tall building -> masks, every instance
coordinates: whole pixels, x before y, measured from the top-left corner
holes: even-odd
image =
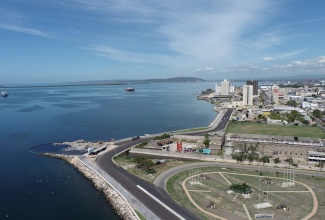
[[[221,95],[229,95],[230,91],[230,81],[227,81],[225,78],[224,81],[221,82]]]
[[[252,106],[253,104],[253,85],[244,85],[243,88],[243,105],[246,106]]]
[[[256,80],[248,80],[246,83],[246,85],[253,85],[253,95],[258,95],[258,81]]]
[[[278,85],[274,84],[272,87],[272,102],[274,102],[274,104],[279,104],[279,89],[280,89]]]
[[[231,82],[230,84],[230,89],[229,90],[230,94],[233,94],[235,91],[235,87]]]
[[[221,93],[221,85],[217,83],[215,86],[215,93],[218,95],[222,94]]]

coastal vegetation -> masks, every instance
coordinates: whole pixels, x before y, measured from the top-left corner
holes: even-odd
[[[127,170],[130,173],[148,182],[153,183],[156,177],[166,170],[170,169],[174,167],[189,163],[193,163],[193,161],[184,161],[173,159],[166,159],[166,163],[162,164],[158,164],[153,162],[154,160],[149,159],[145,157],[145,160],[151,160],[154,164],[152,168],[156,171],[151,173],[146,171],[146,169],[143,169],[138,167],[138,163],[135,161],[140,161],[142,160],[138,158],[138,159],[130,154],[129,155],[125,154],[119,154],[118,156],[114,157],[114,161],[120,166]],[[147,166],[151,164],[152,163],[148,162]]]
[[[148,142],[145,142],[141,143],[135,146],[135,148],[142,148],[147,145],[148,145]]]
[[[230,122],[226,129],[226,133],[231,133],[254,134],[264,135],[287,136],[308,137],[319,138],[325,138],[325,134],[320,128],[311,126],[307,126],[281,125],[273,125],[261,123],[247,122]]]
[[[252,193],[251,187],[248,186],[247,183],[243,182],[245,183],[237,184],[231,184],[229,188],[229,189],[234,191],[234,192],[242,194],[243,192],[243,194]]]
[[[170,134],[166,133],[163,134],[159,136],[157,136],[153,139],[156,140],[161,140],[165,139],[170,138]]]

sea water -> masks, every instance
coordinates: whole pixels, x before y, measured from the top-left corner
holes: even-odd
[[[197,100],[195,95],[208,88],[214,88],[215,83],[209,82],[202,83],[166,83],[134,84],[135,92],[124,92],[126,85],[111,85],[89,86],[6,88],[9,93],[9,97],[0,99],[0,179],[0,219],[31,219],[35,220],[52,219],[118,219],[111,206],[107,204],[105,198],[93,187],[91,182],[80,174],[77,170],[65,162],[61,160],[39,156],[28,151],[31,147],[42,144],[72,141],[83,139],[88,141],[107,140],[111,138],[118,139],[135,136],[189,128],[207,126],[213,120],[217,113],[211,109],[215,106],[207,102]]]

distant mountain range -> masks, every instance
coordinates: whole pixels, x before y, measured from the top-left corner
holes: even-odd
[[[234,81],[244,81],[254,79],[254,80],[265,81],[295,81],[299,80],[316,79],[325,79],[325,78],[324,74],[311,74],[309,75],[302,75],[284,76],[276,76],[262,77],[264,76],[256,77],[249,77],[244,79],[240,79],[236,78],[236,79],[229,78],[229,80]]]

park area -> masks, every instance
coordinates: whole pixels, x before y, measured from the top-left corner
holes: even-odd
[[[213,167],[190,170],[177,174],[168,180],[167,185],[167,189],[176,201],[198,215],[201,219],[249,219],[249,217],[255,220],[255,214],[273,216],[274,219],[322,219],[325,214],[323,207],[325,204],[325,198],[316,195],[324,195],[325,191],[323,187],[325,183],[325,179],[323,178],[312,176],[295,175],[294,186],[283,187],[283,183],[289,181],[283,176],[283,171],[271,173],[260,171],[234,170],[230,168],[219,168]],[[251,193],[241,193],[229,190],[231,185],[242,185],[249,186]],[[254,207],[259,204],[269,206],[265,208]]]
[[[325,137],[325,132],[319,128],[317,127],[302,125],[303,126],[287,125],[272,125],[263,123],[245,122],[230,122],[226,129],[226,133],[230,133],[253,134],[265,135],[284,136],[288,136],[305,137],[320,138],[324,139]]]

